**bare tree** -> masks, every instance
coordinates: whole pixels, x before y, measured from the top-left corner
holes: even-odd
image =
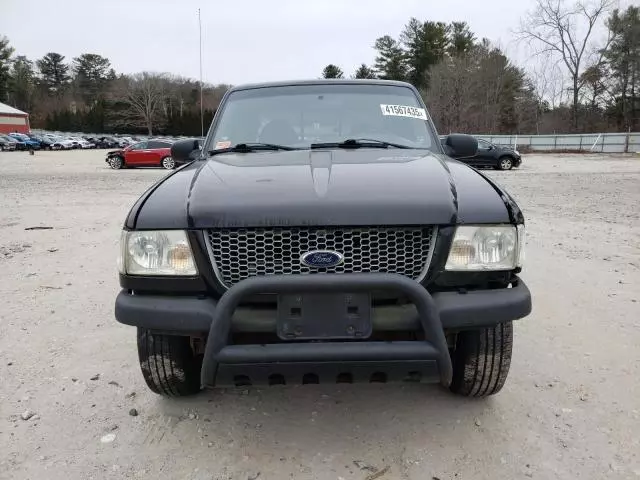
[[[498,132],[517,133],[522,126],[529,128],[519,111],[525,109],[529,114],[532,106],[526,100],[526,96],[531,96],[524,81],[524,73],[513,65],[499,48],[493,46],[486,40],[467,53],[454,57],[447,57],[430,69],[430,88],[423,94],[437,127],[442,133],[458,132],[493,133]]]
[[[527,76],[531,86],[530,91],[536,103],[536,107],[534,111],[536,133],[540,134],[540,129],[542,117],[545,112],[552,110],[559,106],[563,101],[566,93],[565,82],[560,66],[557,64],[562,61],[548,56],[541,56],[537,62],[527,71]]]
[[[582,85],[581,76],[584,70],[587,57],[592,53],[589,49],[589,43],[595,28],[600,18],[612,8],[615,0],[578,0],[575,4],[568,6],[565,0],[536,0],[536,8],[522,20],[518,34],[521,39],[534,42],[538,46],[537,53],[557,56],[566,67],[571,79],[572,103],[572,119],[574,128],[578,128],[578,107]]]
[[[535,88],[535,93],[537,101],[541,104],[547,104],[552,110],[563,102],[566,91],[562,72],[558,64],[559,60],[548,57],[540,57],[541,61],[536,64],[527,72]]]
[[[167,95],[166,86],[169,78],[164,74],[145,72],[133,75],[121,78],[120,86],[117,91],[120,96],[119,101],[126,105],[126,109],[121,112],[121,116],[125,123],[130,125],[145,126],[150,136],[153,135],[153,127],[159,120],[166,109],[165,99]]]

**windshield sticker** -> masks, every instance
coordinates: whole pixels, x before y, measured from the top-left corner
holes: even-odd
[[[415,118],[423,120],[427,120],[427,117],[425,109],[410,106],[381,104],[380,106],[383,115],[388,116],[397,116],[404,117]]]
[[[215,150],[222,149],[230,148],[231,146],[231,141],[218,141],[215,145]]]

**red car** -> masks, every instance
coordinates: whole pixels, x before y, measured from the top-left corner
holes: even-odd
[[[171,156],[171,142],[166,140],[149,140],[136,143],[128,146],[121,150],[111,151],[107,153],[106,161],[112,169],[120,169],[124,167],[161,167],[170,170],[175,168],[176,164],[174,160]]]

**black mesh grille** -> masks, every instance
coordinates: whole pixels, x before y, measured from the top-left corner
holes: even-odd
[[[433,227],[360,227],[348,228],[295,227],[289,228],[210,229],[207,235],[219,279],[227,287],[251,276],[277,274],[347,273],[377,272],[401,274],[413,279],[420,279],[426,270],[432,247]],[[301,255],[313,250],[332,250],[344,255],[344,262],[334,267],[322,268],[309,267],[301,262]]]

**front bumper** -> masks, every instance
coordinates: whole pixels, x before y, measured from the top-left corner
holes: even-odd
[[[116,299],[115,317],[121,323],[167,333],[184,334],[208,332],[202,371],[202,386],[238,384],[238,378],[244,378],[247,371],[253,372],[252,383],[269,383],[276,373],[298,377],[313,365],[314,371],[320,370],[326,375],[335,377],[346,371],[365,377],[382,370],[391,381],[395,375],[402,377],[408,373],[418,373],[422,381],[438,381],[447,386],[451,380],[451,363],[444,331],[484,327],[524,317],[531,312],[531,295],[525,284],[519,279],[511,288],[479,291],[430,293],[420,284],[403,276],[392,274],[329,274],[325,275],[279,275],[251,278],[240,282],[228,290],[217,302],[210,298],[178,297],[135,295],[123,290]],[[393,342],[378,342],[364,341],[299,343],[294,342],[260,345],[228,345],[234,317],[243,298],[260,293],[300,293],[311,292],[332,293],[373,291],[375,290],[393,290],[409,298],[415,308],[412,318],[413,325],[424,332],[425,341]]]

